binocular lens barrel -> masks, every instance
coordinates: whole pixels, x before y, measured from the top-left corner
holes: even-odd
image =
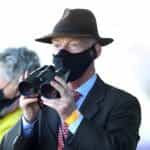
[[[29,97],[36,96],[43,96],[47,98],[53,98],[60,97],[60,94],[50,85],[50,81],[52,81],[53,80],[55,75],[62,77],[66,82],[70,73],[69,71],[62,69],[61,68],[57,70],[52,66],[45,66],[36,70],[32,73],[30,74],[28,78],[20,83],[18,88],[19,88],[20,93],[25,96]]]
[[[19,85],[19,90],[22,95],[27,96],[32,96],[38,94],[39,92],[40,83],[39,83],[38,79],[34,79],[34,82],[22,81]]]

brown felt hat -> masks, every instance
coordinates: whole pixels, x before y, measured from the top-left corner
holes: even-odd
[[[113,42],[113,39],[111,38],[104,38],[100,36],[99,35],[97,26],[96,19],[94,15],[90,10],[86,9],[65,9],[65,10],[62,17],[55,26],[52,32],[52,33],[49,34],[43,37],[37,39],[35,40],[39,42],[50,43],[51,45],[52,41],[52,38],[59,37],[65,37],[63,36],[72,37],[80,37],[93,38],[95,39],[103,46],[107,45]]]

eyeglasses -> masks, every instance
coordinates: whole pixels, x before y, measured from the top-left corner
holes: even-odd
[[[53,46],[56,50],[65,49],[69,50],[71,52],[76,52],[74,53],[78,52],[82,51],[82,50],[87,48],[91,46],[91,41],[90,43],[88,38],[88,40],[86,39],[69,38],[68,38],[56,38],[58,39],[54,39],[53,42],[52,40]]]

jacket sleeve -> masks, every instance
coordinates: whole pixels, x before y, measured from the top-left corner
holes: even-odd
[[[13,128],[4,136],[0,145],[0,150],[29,150],[33,149],[33,146],[34,148],[36,144],[34,143],[35,141],[34,136],[32,136],[29,138],[24,138],[22,135],[22,130],[21,132],[22,128],[21,130],[22,123],[21,120],[13,127],[15,128]]]

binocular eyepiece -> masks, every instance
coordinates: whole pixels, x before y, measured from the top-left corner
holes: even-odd
[[[43,96],[47,98],[55,98],[60,96],[57,90],[56,90],[51,86],[50,85],[50,81],[52,81],[56,75],[61,77],[66,81],[67,81],[70,73],[69,71],[61,68],[56,70],[54,66],[50,65],[51,66],[46,65],[44,66],[39,68],[32,72],[24,81],[20,82],[19,87],[18,85],[19,92],[23,95],[28,97],[37,96]]]

